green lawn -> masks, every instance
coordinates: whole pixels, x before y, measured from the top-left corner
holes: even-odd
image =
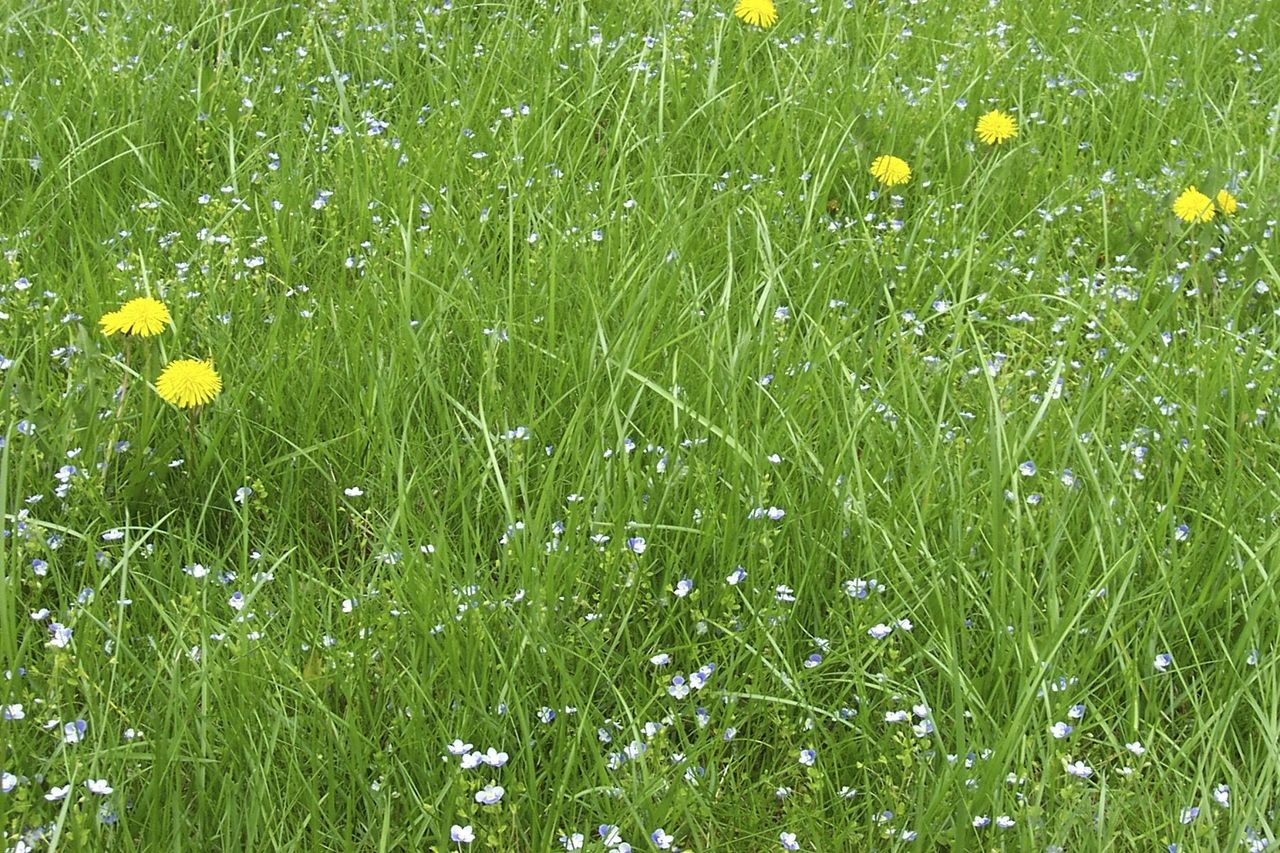
[[[1276,348],[1280,345],[1280,16],[1266,1],[778,0],[777,24],[764,30],[734,18],[732,4],[398,0],[12,0],[0,8],[0,527],[0,850],[117,851],[638,851],[1264,850],[1273,837],[1280,784],[1280,427]],[[222,393],[191,410],[193,389],[158,377],[176,359],[212,360]],[[162,302],[170,317],[145,338],[99,320],[144,295]],[[987,145],[978,118],[998,109],[1017,134]]]

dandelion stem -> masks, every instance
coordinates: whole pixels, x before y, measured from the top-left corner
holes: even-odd
[[[124,353],[123,357],[124,369],[118,394],[119,399],[116,417],[118,421],[123,411],[124,401],[129,384],[130,370],[131,338],[126,336],[124,343]]]
[[[124,343],[122,380],[116,394],[118,401],[111,433],[104,452],[103,475],[104,490],[110,470],[110,466],[114,452],[115,445],[119,437],[121,421],[127,392],[129,385],[130,371],[131,337],[126,335]]]
[[[188,417],[189,456],[193,459],[195,458],[196,440],[196,423],[200,406],[189,408]]]

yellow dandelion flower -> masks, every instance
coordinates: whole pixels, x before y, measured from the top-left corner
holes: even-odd
[[[1018,131],[1015,119],[1010,115],[1000,110],[993,110],[986,113],[979,118],[976,127],[976,133],[981,141],[988,145],[1000,144],[1017,136]]]
[[[772,27],[777,21],[778,17],[774,0],[737,0],[734,9],[734,15],[747,24],[764,28]]]
[[[1214,218],[1215,210],[1211,199],[1192,185],[1183,191],[1174,202],[1172,209],[1177,217],[1187,223],[1201,223],[1210,221]]]
[[[1232,215],[1236,213],[1238,209],[1238,200],[1228,191],[1224,189],[1218,192],[1215,197],[1217,208],[1225,215]]]
[[[99,321],[100,326],[102,333],[109,336],[124,331],[126,326],[120,311],[112,311],[102,316]]]
[[[211,360],[205,361],[190,359],[181,359],[168,363],[158,377],[156,383],[157,393],[167,402],[180,408],[190,408],[206,404],[212,401],[222,389],[222,382],[214,368]]]
[[[118,310],[104,315],[100,320],[100,325],[104,334],[114,334],[118,332],[141,337],[149,337],[160,333],[171,323],[171,317],[166,307],[162,302],[150,297],[140,297],[129,301]]]
[[[904,160],[892,155],[883,155],[874,159],[869,170],[872,176],[886,186],[893,186],[909,182],[911,178],[911,168]]]

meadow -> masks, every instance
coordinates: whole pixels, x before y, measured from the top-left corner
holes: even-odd
[[[608,3],[597,0],[12,1],[0,11],[0,850],[562,851],[1265,850],[1274,842],[1280,781],[1280,420],[1277,415],[1280,14],[1252,0],[847,0]]]

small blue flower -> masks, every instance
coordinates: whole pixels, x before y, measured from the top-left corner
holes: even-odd
[[[52,637],[48,645],[55,648],[66,648],[69,644],[73,635],[73,629],[56,622],[53,622],[48,626]]]
[[[505,793],[503,786],[490,783],[475,794],[474,798],[477,803],[482,805],[489,806],[499,804]]]
[[[63,739],[65,744],[75,744],[82,741],[87,730],[87,722],[81,719],[79,719],[73,722],[69,722],[63,725]]]
[[[509,761],[509,756],[507,752],[503,751],[496,751],[493,747],[489,747],[486,752],[480,755],[480,760],[487,765],[495,768],[504,766]]]
[[[114,789],[109,784],[106,779],[89,779],[84,782],[87,789],[92,793],[101,796],[105,796],[111,794]]]

